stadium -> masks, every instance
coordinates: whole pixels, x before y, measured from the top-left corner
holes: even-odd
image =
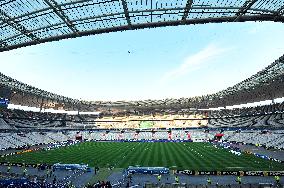
[[[283,33],[276,31],[283,31],[284,13],[284,0],[221,0],[217,1],[205,0],[10,0],[2,0],[0,4],[0,115],[0,187],[158,187],[284,187],[284,76]],[[212,38],[217,41],[230,36],[230,40],[240,40],[239,48],[218,48],[213,44],[189,57],[177,68],[162,74],[161,78],[152,88],[148,87],[162,70],[173,65],[188,49],[180,50],[181,46],[189,48],[193,48],[189,42],[178,42],[182,28],[197,28],[195,37],[189,36],[189,41],[197,40],[195,50]],[[88,53],[78,52],[65,56],[65,49],[71,46],[69,41],[73,41],[77,49],[87,50],[89,37],[109,37],[107,45],[102,39],[103,49],[112,49],[111,56],[97,48],[96,54],[102,57],[98,64],[107,68],[100,76],[99,69],[97,80],[83,79],[93,65],[88,64],[86,71],[80,74]],[[201,61],[216,61],[224,53],[233,53],[226,61],[234,63],[221,66],[236,70],[240,67],[239,72],[219,73],[216,67],[210,65],[202,70]],[[171,83],[194,71],[205,72],[212,68],[220,78],[219,83],[207,75],[197,75],[189,80]],[[251,32],[236,30],[240,25],[246,27],[246,23],[253,23],[266,32],[263,38],[258,37],[255,27]],[[182,90],[194,92],[197,88],[201,88],[199,93],[175,95],[177,86]],[[154,38],[163,36],[159,44],[143,45]],[[39,61],[48,62],[49,68],[44,67],[41,75],[35,71],[43,65]],[[96,95],[113,96],[121,99],[99,100]],[[37,49],[44,49],[45,59],[37,59]],[[130,65],[123,67],[123,61],[139,61],[132,69]],[[71,66],[75,72],[73,76],[65,76]],[[102,65],[104,61],[118,61],[119,65],[110,64]],[[162,62],[156,66],[146,61],[150,59]],[[61,82],[56,72],[60,72],[66,80]],[[27,54],[28,62],[24,66],[25,53],[30,50],[31,54]],[[238,32],[248,38],[244,41],[237,36]],[[251,68],[254,74],[240,74]],[[225,31],[216,34],[220,24]],[[133,38],[140,40],[141,44],[132,43]],[[84,85],[95,90],[83,91]],[[116,46],[120,38],[126,43]],[[147,32],[158,32],[151,38]],[[251,46],[250,40],[254,49],[247,50],[246,46]],[[60,52],[48,54],[49,49]],[[162,54],[161,59],[157,60],[156,54]],[[70,84],[73,89],[74,93],[67,89]],[[214,87],[211,93],[206,87]],[[256,56],[247,56],[254,51]],[[20,64],[14,67],[13,60]],[[119,54],[127,48],[125,55]],[[120,81],[120,77],[125,77],[126,81]],[[145,100],[144,93],[150,94]],[[140,80],[148,80],[147,85]],[[276,42],[269,41],[273,36]],[[160,49],[152,53],[153,48]],[[173,63],[168,67],[167,61]],[[51,80],[55,81],[48,87]],[[88,99],[87,94],[94,98]],[[161,95],[156,96],[159,90]]]

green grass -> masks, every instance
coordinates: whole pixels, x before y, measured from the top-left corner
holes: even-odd
[[[149,166],[158,166],[171,167],[175,166],[179,169],[200,170],[284,170],[284,164],[279,163],[258,158],[252,155],[244,154],[237,156],[229,152],[226,149],[213,147],[210,143],[162,143],[164,142],[152,143],[126,142],[125,143],[109,142],[86,142],[75,145],[46,151],[40,151],[4,157],[0,159],[1,161],[12,162],[22,162],[28,164],[45,163],[52,164],[60,162],[63,163],[83,163],[88,164],[91,166],[108,167],[110,164],[116,168],[125,168],[132,165]]]

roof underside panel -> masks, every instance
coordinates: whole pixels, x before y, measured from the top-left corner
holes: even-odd
[[[32,0],[34,1],[26,0],[13,0],[15,1],[10,1],[10,2],[1,6],[1,10],[5,12],[5,13],[12,18],[19,17],[26,14],[41,10],[45,8],[48,8],[48,5],[45,4],[43,0]]]
[[[270,21],[284,22],[284,0],[178,0],[32,0],[2,0],[0,3],[0,52],[36,44],[63,39],[118,31],[156,27],[217,22]]]
[[[277,11],[283,7],[283,1],[275,0],[258,0],[253,6],[252,4],[252,9],[268,10]]]
[[[17,35],[19,35],[22,33],[18,31],[9,25],[7,24],[3,24],[2,26],[1,24],[0,36],[2,40],[9,39],[7,38],[12,38]]]

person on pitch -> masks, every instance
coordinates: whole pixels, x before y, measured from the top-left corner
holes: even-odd
[[[11,165],[9,164],[7,168],[7,173],[10,173],[11,169]]]
[[[237,183],[240,184],[241,184],[241,177],[239,175],[236,180]]]
[[[161,181],[161,177],[162,177],[160,173],[157,177],[159,183]]]
[[[207,184],[210,185],[212,184],[211,178],[209,176],[207,179]]]
[[[175,183],[179,183],[179,178],[176,174],[175,179]]]
[[[276,184],[279,184],[280,182],[280,176],[277,175],[275,176],[274,177]]]

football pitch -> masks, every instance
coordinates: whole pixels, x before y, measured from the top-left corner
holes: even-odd
[[[79,163],[89,164],[90,166],[105,167],[113,166],[115,168],[125,168],[129,166],[143,166],[168,167],[171,169],[179,169],[211,171],[252,170],[274,170],[272,171],[284,170],[284,164],[259,158],[248,154],[243,154],[239,156],[232,154],[227,149],[216,147],[209,143],[192,143],[154,142],[148,142],[144,143],[140,142],[86,142],[73,145],[45,151],[37,151],[9,156],[0,158],[2,162],[7,162],[31,164],[45,163],[49,164],[60,163],[58,162],[67,164],[72,163],[81,164]]]

